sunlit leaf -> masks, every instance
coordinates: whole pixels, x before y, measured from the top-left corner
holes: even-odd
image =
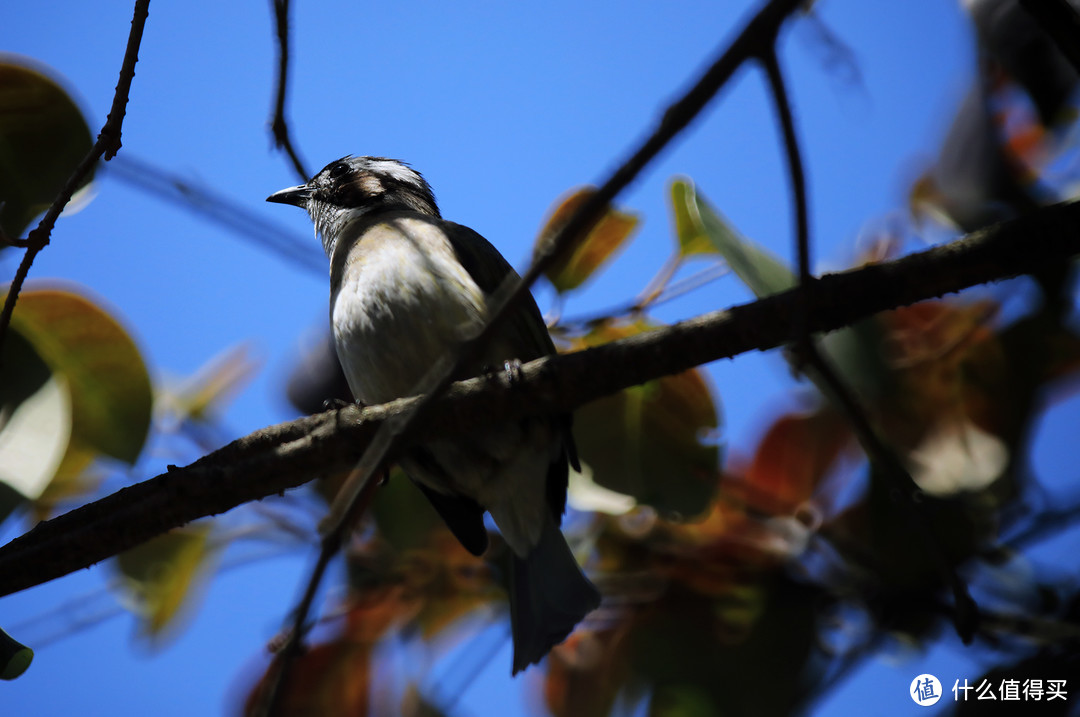
[[[704,253],[721,255],[736,275],[760,298],[790,289],[797,284],[797,278],[787,266],[764,248],[742,235],[716,210],[702,197],[697,194],[694,185],[687,179],[677,179],[672,182],[670,191],[676,231],[681,253],[685,256]]]
[[[208,564],[213,552],[208,542],[212,526],[207,521],[171,531],[117,556],[117,565],[124,579],[120,585],[133,602],[132,607],[141,618],[140,632],[151,639],[161,637],[165,629],[173,624],[185,602],[189,602],[198,577],[207,572]]]
[[[0,382],[0,482],[13,490],[4,492],[5,501],[0,502],[0,520],[21,500],[38,498],[53,479],[68,449],[72,428],[72,406],[67,381],[63,375],[53,373],[17,328],[11,326],[0,349],[0,362],[3,366],[4,380]]]
[[[574,432],[582,460],[590,465],[596,483],[615,492],[632,496],[640,503],[651,505],[665,515],[696,516],[705,510],[716,489],[719,454],[717,435],[719,416],[708,381],[702,372],[696,369],[648,382],[587,404],[575,412]],[[580,341],[582,346],[596,345],[644,331],[650,328],[645,322],[599,326]]]
[[[943,496],[965,491],[976,491],[987,487],[1004,473],[1011,453],[1001,439],[982,430],[972,422],[961,419],[940,421],[907,457],[912,469],[912,478],[923,491],[931,495]]]
[[[616,492],[599,485],[593,480],[591,467],[586,463],[582,468],[582,473],[572,472],[569,479],[567,499],[570,506],[579,511],[596,512],[612,515],[622,515],[632,510],[636,505],[636,500],[631,496]]]
[[[106,455],[131,463],[138,457],[150,426],[152,398],[149,376],[137,347],[121,325],[105,310],[89,299],[71,290],[57,289],[38,289],[22,291],[13,318],[13,326],[25,336],[52,371],[65,377],[70,391],[74,416],[73,439]]]
[[[561,253],[544,274],[560,294],[580,286],[627,241],[638,225],[639,219],[636,215],[609,208],[588,234],[569,250]],[[539,235],[538,242],[545,242],[565,225],[575,212],[596,190],[592,188],[582,188],[564,198],[547,220]]]
[[[4,630],[0,628],[0,679],[7,680],[14,680],[23,674],[31,664],[34,654],[32,649],[23,645],[15,640]]]
[[[20,236],[32,220],[52,203],[73,170],[89,152],[93,143],[89,127],[69,93],[41,67],[30,67],[25,59],[4,54],[0,59],[0,200],[4,205],[0,212],[0,226],[10,236]]]

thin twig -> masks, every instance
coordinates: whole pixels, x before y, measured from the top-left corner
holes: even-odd
[[[345,535],[344,527],[324,535],[318,558],[307,581],[304,594],[293,615],[293,621],[283,646],[274,662],[274,668],[269,675],[268,685],[254,714],[270,717],[276,713],[281,701],[292,663],[303,652],[303,641],[307,631],[309,614],[326,569],[333,558],[340,551]],[[369,480],[364,486],[351,517],[361,516],[374,496],[375,481]],[[348,526],[352,522],[346,521],[343,525]]]
[[[258,213],[250,210],[245,205],[207,187],[198,185],[148,162],[126,154],[110,164],[110,172],[120,179],[146,192],[199,214],[225,227],[252,244],[276,254],[292,267],[300,267],[321,277],[327,276],[326,259],[315,243],[281,228],[280,224],[268,220]]]
[[[638,298],[615,307],[584,316],[572,317],[562,320],[554,327],[556,331],[561,330],[568,331],[590,326],[623,316],[639,314],[650,308],[659,306],[696,290],[730,273],[730,267],[722,261],[718,261],[686,277],[671,283],[646,303]]]
[[[868,457],[891,489],[898,507],[915,529],[927,554],[931,555],[943,581],[952,591],[955,607],[952,614],[957,632],[965,644],[970,642],[978,627],[978,611],[966,585],[946,559],[923,508],[918,502],[921,492],[897,456],[877,433],[859,401],[817,348],[807,328],[810,301],[803,301],[800,322],[800,346],[803,356],[828,390],[830,396],[843,410]],[[761,57],[781,125],[795,207],[800,280],[798,291],[808,298],[812,288],[810,276],[808,203],[803,165],[788,95],[774,48]]]
[[[278,62],[277,85],[274,114],[270,123],[275,146],[280,149],[284,149],[302,182],[307,182],[311,177],[292,142],[285,113],[288,78],[289,50],[289,12],[290,0],[272,0],[278,44]]]
[[[93,146],[69,177],[36,228],[32,230],[25,241],[26,251],[7,292],[0,318],[0,348],[3,343],[19,294],[32,264],[38,253],[48,245],[57,219],[65,207],[101,158],[107,161],[116,155],[121,146],[121,131],[146,19],[148,15],[149,0],[136,0],[127,44],[110,112]]]

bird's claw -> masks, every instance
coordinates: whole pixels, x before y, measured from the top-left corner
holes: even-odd
[[[517,358],[504,361],[503,368],[505,374],[509,385],[513,387],[523,383],[524,377],[521,361]]]

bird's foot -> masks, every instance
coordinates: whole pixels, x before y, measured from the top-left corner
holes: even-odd
[[[522,368],[522,362],[518,359],[505,360],[503,366],[503,370],[508,383],[511,388],[518,386],[524,381],[524,376]]]
[[[335,410],[339,410],[348,406],[353,405],[351,402],[338,398],[330,398],[323,401],[323,407],[324,411]]]

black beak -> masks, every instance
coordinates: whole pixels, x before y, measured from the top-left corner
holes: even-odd
[[[291,205],[299,207],[305,207],[312,195],[312,188],[307,185],[299,185],[278,191],[267,197],[266,201]]]

